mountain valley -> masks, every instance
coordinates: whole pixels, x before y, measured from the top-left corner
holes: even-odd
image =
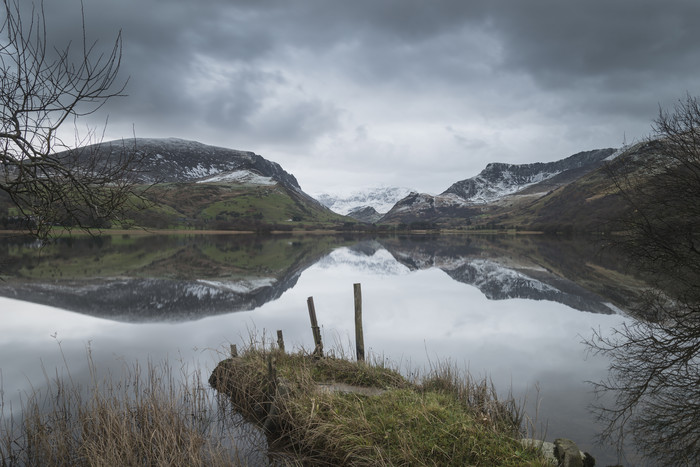
[[[643,142],[620,150],[602,149],[578,153],[555,162],[523,164],[490,163],[477,175],[454,183],[440,194],[432,195],[398,187],[383,187],[356,191],[343,195],[319,193],[316,199],[303,191],[294,175],[287,172],[278,164],[251,152],[216,147],[175,138],[108,142],[77,149],[70,156],[107,165],[125,150],[136,151],[140,164],[134,171],[141,195],[126,218],[113,220],[111,228],[133,228],[267,231],[320,230],[419,230],[448,229],[457,230],[510,229],[555,232],[605,230],[609,220],[620,216],[626,209],[607,170],[613,166],[626,165],[628,171],[637,171],[637,161],[659,154],[659,143]],[[0,227],[9,228],[16,224],[12,204],[6,196],[0,198]]]

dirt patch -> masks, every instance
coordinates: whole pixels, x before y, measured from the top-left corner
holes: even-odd
[[[376,396],[384,393],[385,389],[373,387],[366,387],[350,385],[345,383],[317,383],[317,390],[322,393],[333,393],[356,394],[367,396]]]

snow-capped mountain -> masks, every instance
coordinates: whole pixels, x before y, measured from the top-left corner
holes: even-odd
[[[370,207],[374,208],[378,213],[386,213],[393,207],[396,202],[410,194],[413,190],[402,187],[378,187],[354,191],[348,194],[328,193],[320,193],[313,195],[319,202],[339,214],[347,215],[351,212],[359,208]]]
[[[481,204],[493,201],[554,177],[567,171],[585,168],[592,169],[599,166],[610,156],[615,153],[615,149],[601,149],[579,153],[558,161],[547,163],[536,163],[519,165],[500,163],[490,163],[477,176],[454,183],[441,195],[454,194],[463,199],[476,204]]]
[[[277,182],[270,177],[265,177],[249,170],[236,170],[238,171],[220,173],[210,177],[199,180],[195,183],[206,183],[229,182],[266,186],[275,185]]]
[[[232,181],[242,183],[268,185],[278,183],[292,190],[302,191],[295,177],[284,170],[280,165],[252,152],[205,145],[201,143],[174,138],[157,139],[151,138],[137,138],[132,140],[106,142],[81,148],[77,152],[78,157],[96,156],[106,162],[121,156],[126,152],[135,151],[140,161],[138,169],[139,181],[145,183],[199,182]]]
[[[400,201],[382,218],[381,222],[396,222],[411,223],[420,221],[439,222],[451,219],[467,219],[480,213],[480,207],[512,195],[532,191],[544,194],[559,186],[567,184],[604,164],[606,159],[615,153],[615,149],[601,149],[579,153],[558,161],[547,163],[536,163],[519,165],[500,163],[491,163],[475,177],[456,182],[441,194],[436,196],[426,194],[412,193]]]
[[[478,213],[474,207],[474,203],[465,200],[454,194],[446,194],[434,196],[429,194],[413,192],[396,203],[389,212],[382,217],[381,222],[397,222],[410,223],[422,221],[434,222],[444,218],[467,218]]]
[[[347,216],[360,221],[372,224],[378,222],[382,218],[384,214],[377,212],[373,207],[369,206],[365,206],[363,207],[359,207],[352,210],[347,214]]]
[[[206,145],[198,142],[172,138],[160,139],[138,138],[127,140],[106,142],[74,149],[58,155],[75,165],[84,165],[90,171],[92,167],[103,168],[130,166],[118,172],[134,184],[144,184],[152,186],[144,195],[154,205],[141,209],[135,209],[126,216],[127,223],[150,228],[197,227],[218,230],[257,230],[283,226],[288,229],[294,223],[327,227],[329,223],[346,221],[303,191],[294,176],[286,171],[278,164],[251,152]]]

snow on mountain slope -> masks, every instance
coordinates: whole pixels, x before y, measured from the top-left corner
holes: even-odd
[[[269,177],[265,177],[256,173],[246,170],[241,170],[232,172],[220,173],[214,176],[197,181],[196,183],[236,182],[243,184],[261,185],[265,186],[274,185],[278,182]]]
[[[404,265],[398,262],[386,249],[380,248],[371,253],[356,251],[347,247],[343,247],[335,250],[316,264],[322,268],[331,268],[346,267],[359,272],[381,275],[404,275],[410,273],[410,270]]]
[[[527,177],[519,177],[516,172],[507,167],[502,170],[497,178],[489,179],[481,174],[471,179],[474,184],[470,184],[465,193],[469,193],[468,198],[472,203],[481,204],[487,203],[522,190],[532,185],[536,184],[552,177],[558,173],[540,172]],[[494,167],[490,164],[488,168]]]
[[[483,204],[497,200],[505,196],[516,193],[528,187],[544,181],[568,171],[587,167],[591,170],[603,163],[608,157],[615,153],[615,149],[602,149],[578,153],[569,157],[554,162],[525,164],[518,165],[502,163],[489,163],[484,170],[474,177],[457,182],[448,188],[442,195],[453,194],[458,196],[475,204]]]
[[[280,165],[252,152],[212,146],[193,141],[171,138],[160,139],[152,138],[138,138],[131,140],[106,142],[82,148],[77,157],[96,157],[107,162],[133,151],[139,156],[138,174],[141,183],[174,182],[194,182],[206,177],[211,181],[223,181],[224,178],[217,179],[213,177],[242,177],[244,182],[260,184],[270,184],[274,181],[292,190],[301,192],[301,188],[293,175],[285,171]],[[263,178],[270,179],[270,182],[264,181]],[[245,175],[246,171],[252,175]]]
[[[350,193],[320,193],[313,195],[319,202],[337,213],[345,215],[356,209],[369,206],[373,208],[380,213],[386,213],[393,207],[396,202],[410,194],[413,190],[402,187],[377,187],[354,191]]]

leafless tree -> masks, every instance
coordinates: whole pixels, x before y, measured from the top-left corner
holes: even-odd
[[[123,95],[126,80],[120,82],[118,75],[121,60],[122,46],[121,31],[107,53],[101,53],[96,42],[87,42],[84,13],[82,18],[82,39],[76,45],[69,43],[60,49],[48,39],[43,4],[22,11],[21,0],[3,0],[4,15],[0,29],[0,193],[4,192],[13,206],[12,212],[38,237],[47,237],[54,225],[87,230],[101,227],[125,214],[134,198],[138,154],[125,143],[109,157],[98,157],[98,147],[90,144],[102,141],[93,129],[80,135],[76,122],[78,118],[96,112],[111,98]],[[69,146],[60,134],[73,125],[74,140]]]
[[[611,244],[625,251],[635,269],[646,277],[650,285],[633,309],[637,319],[619,328],[610,337],[597,331],[589,342],[593,349],[612,358],[608,378],[596,385],[601,394],[611,395],[614,402],[597,407],[598,413],[606,423],[602,438],[615,440],[620,448],[626,437],[631,436],[642,453],[667,465],[700,465],[700,106],[695,98],[689,96],[678,102],[672,112],[660,111],[653,125],[655,135],[637,146],[630,155],[610,164],[609,171],[629,210],[618,226],[620,233]]]

